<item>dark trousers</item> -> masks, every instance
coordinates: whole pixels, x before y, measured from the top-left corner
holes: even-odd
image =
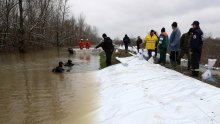
[[[137,45],[137,50],[139,54],[140,46],[141,45]]]
[[[111,62],[112,52],[108,51],[105,52],[106,56],[106,66],[110,66],[112,63]]]
[[[157,56],[158,50],[159,49],[155,48],[155,59]]]
[[[201,50],[195,51],[197,50],[193,51],[192,50],[191,58],[191,62],[192,70],[194,71],[198,71],[199,67],[199,64],[201,56]]]
[[[128,51],[128,44],[125,44],[125,51]]]
[[[178,51],[171,51],[170,55],[170,59],[171,63],[174,67],[177,65],[179,53]]]
[[[160,48],[160,63],[165,64],[166,62],[166,58],[167,48]]]
[[[182,49],[180,53],[179,60],[180,62],[181,58],[185,57],[184,56],[185,54],[188,60],[188,64],[186,65],[188,65],[188,69],[190,69],[191,63],[191,58],[189,50],[185,49],[187,50]]]
[[[151,58],[152,56],[152,52],[155,52],[155,50],[148,50],[148,57]]]

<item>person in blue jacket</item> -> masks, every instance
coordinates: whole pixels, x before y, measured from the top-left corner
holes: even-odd
[[[191,58],[192,74],[192,76],[198,77],[199,75],[199,64],[201,57],[203,42],[203,31],[201,30],[199,25],[200,25],[199,21],[194,21],[192,25],[193,29],[193,34],[190,41],[190,45],[189,49],[190,47]]]
[[[180,49],[180,43],[181,33],[178,27],[178,26],[177,22],[173,22],[172,24],[172,28],[173,30],[170,37],[169,47],[170,51],[170,59],[171,65],[173,69],[176,69],[176,65],[181,62],[178,62],[178,58]]]

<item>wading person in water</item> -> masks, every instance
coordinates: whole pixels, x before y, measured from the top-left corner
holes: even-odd
[[[112,54],[114,50],[114,47],[112,43],[112,41],[109,37],[108,38],[106,34],[103,34],[102,37],[104,38],[104,42],[102,42],[94,48],[96,48],[96,49],[100,47],[102,47],[103,51],[104,50],[106,57],[106,65],[109,66],[111,65],[111,60]]]
[[[90,39],[87,39],[85,45],[86,43],[86,49],[90,49],[91,44],[89,40]]]
[[[64,62],[59,62],[59,65],[57,67],[52,70],[52,72],[59,73],[60,73],[64,72],[63,63]]]
[[[82,38],[79,43],[79,48],[82,50],[84,47],[84,43]]]
[[[64,66],[70,67],[74,66],[74,63],[73,65],[72,60],[68,60],[65,64]]]

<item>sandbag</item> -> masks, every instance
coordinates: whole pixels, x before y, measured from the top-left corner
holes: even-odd
[[[203,80],[207,80],[211,78],[212,78],[211,72],[212,71],[208,70],[206,72],[202,74],[202,76]]]
[[[148,61],[150,64],[154,64],[154,60],[152,56]]]
[[[208,59],[208,69],[212,69],[215,64],[217,60],[215,59]]]

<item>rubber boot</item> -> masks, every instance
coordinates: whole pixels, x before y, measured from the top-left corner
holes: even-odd
[[[194,77],[198,77],[199,75],[199,71],[192,71],[192,76]]]
[[[187,70],[190,70],[191,69],[189,65],[187,68]]]
[[[171,69],[175,70],[176,68],[176,62],[175,61],[171,61]]]

